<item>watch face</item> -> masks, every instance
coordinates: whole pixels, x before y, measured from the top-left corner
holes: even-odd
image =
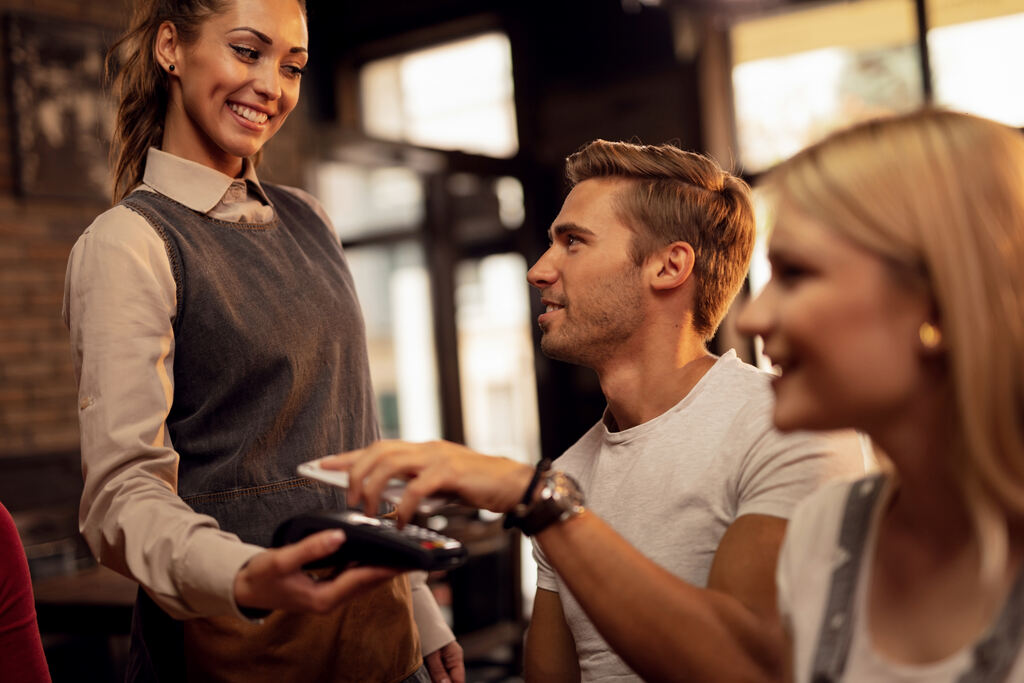
[[[570,476],[554,470],[546,476],[538,498],[534,501],[522,512],[516,511],[507,516],[507,523],[518,527],[527,535],[532,536],[556,522],[567,520],[583,512],[583,495],[577,482]]]
[[[557,471],[552,473],[547,485],[550,489],[550,496],[553,500],[558,502],[560,507],[568,511],[572,510],[583,505],[584,498],[581,490],[577,482],[570,476],[562,472]]]

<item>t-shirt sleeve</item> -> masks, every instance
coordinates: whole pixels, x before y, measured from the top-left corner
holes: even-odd
[[[794,636],[793,591],[795,570],[799,567],[799,560],[800,552],[798,547],[805,538],[806,534],[802,532],[804,525],[800,524],[800,505],[798,505],[787,527],[787,532],[781,547],[776,567],[776,592],[777,606],[780,620],[787,635],[792,643]]]
[[[803,578],[802,573],[822,556],[827,558],[837,541],[838,507],[835,501],[841,499],[851,484],[834,482],[823,487],[797,504],[790,519],[780,551],[776,572],[778,607],[782,616],[792,615],[794,607],[794,586],[801,585]]]
[[[741,411],[744,422],[736,431],[747,431],[747,440],[750,446],[743,458],[743,464],[737,474],[736,517],[748,514],[762,514],[788,519],[799,502],[829,481],[855,478],[864,475],[866,458],[862,445],[863,441],[855,432],[845,431],[823,433],[797,432],[783,433],[774,428],[771,419],[771,403],[765,403],[753,414],[749,411]]]
[[[533,550],[533,556],[537,565],[537,588],[555,592],[559,592],[557,577],[555,572],[536,539],[531,539]]]

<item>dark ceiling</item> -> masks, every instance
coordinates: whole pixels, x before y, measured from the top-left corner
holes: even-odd
[[[671,27],[667,10],[657,7],[644,7],[632,12],[625,10],[620,0],[383,0],[379,2],[352,2],[332,0],[308,0],[311,53],[314,65],[350,62],[402,51],[487,28],[497,28],[509,33],[520,68],[538,70],[549,87],[565,81],[578,85],[605,79],[615,79],[623,73],[662,64],[673,59]],[[319,89],[332,87],[330,70],[315,66],[312,73]],[[329,102],[318,102],[318,108],[325,118],[332,118]]]
[[[334,68],[321,66],[362,60],[395,53],[490,28],[499,28],[511,36],[515,59],[534,76],[542,76],[545,84],[555,87],[561,82],[594,87],[604,79],[615,80],[630,72],[659,68],[675,59],[670,12],[679,8],[726,18],[773,10],[782,5],[800,4],[809,0],[663,0],[659,7],[636,0],[307,0],[313,65],[311,73],[316,91],[316,108],[322,118],[331,119],[335,113],[328,94],[334,87]]]

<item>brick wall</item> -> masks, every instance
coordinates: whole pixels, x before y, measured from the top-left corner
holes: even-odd
[[[10,67],[5,35],[0,34],[0,139],[0,457],[75,452],[78,447],[76,396],[67,333],[59,317],[66,261],[75,240],[94,217],[109,206],[103,196],[92,200],[44,199],[18,196],[16,188],[9,91]],[[84,22],[119,29],[125,17],[124,0],[0,0],[0,13],[29,12],[37,16]],[[302,110],[297,110],[267,152],[265,178],[296,184],[302,183],[302,151],[311,135]]]
[[[96,214],[105,208],[105,202],[22,198],[15,194],[15,160],[13,152],[11,98],[0,96],[0,456],[74,451],[78,446],[75,392],[67,336],[59,317],[67,255],[78,234]],[[0,0],[0,10],[28,12],[38,16],[116,26],[122,15],[119,1],[41,0]],[[5,94],[9,91],[10,67],[5,34],[0,39],[0,86]]]

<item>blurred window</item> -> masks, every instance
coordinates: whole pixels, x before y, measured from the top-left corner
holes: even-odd
[[[748,273],[749,297],[756,297],[768,282],[771,275],[771,269],[767,253],[767,244],[769,235],[775,220],[775,207],[773,202],[767,197],[764,189],[754,186],[752,190],[752,199],[757,229],[756,237]],[[771,362],[763,352],[763,339],[757,335],[753,340],[754,361],[762,370],[771,370]]]
[[[930,27],[927,37],[935,90],[935,103],[961,111],[972,113],[1018,127],[1024,126],[1024,90],[1018,86],[1021,68],[1024,64],[1024,0],[928,0],[927,15]]]
[[[370,136],[447,150],[456,150],[503,158],[513,157],[518,151],[510,43],[506,35],[494,32],[366,63],[360,74],[360,90],[364,129]]]
[[[346,254],[355,282],[365,321],[371,373],[378,403],[382,437],[419,441],[441,439],[439,388],[430,293],[431,285],[421,246],[411,241],[393,245],[365,246],[347,249]]]
[[[755,244],[749,269],[748,278],[751,296],[756,296],[764,287],[770,278],[771,273],[767,255],[767,242],[770,231],[774,223],[774,205],[765,195],[764,189],[756,186],[752,188],[752,200],[757,230]]]
[[[744,174],[755,175],[837,129],[874,116],[913,110],[931,100],[938,105],[979,115],[1019,127],[1024,126],[1024,90],[1016,86],[1024,56],[1024,0],[859,0],[834,3],[737,20],[730,28],[733,94],[738,155]],[[771,275],[766,255],[767,237],[773,219],[772,208],[763,193],[753,188],[758,233],[748,279],[751,294],[757,294]],[[754,350],[759,365],[768,367],[757,338]],[[919,56],[926,50],[928,69]]]
[[[316,171],[317,193],[340,238],[345,241],[377,234],[420,229],[424,212],[424,192],[422,179],[414,170],[404,167],[390,167],[378,168],[332,161],[318,163]]]
[[[522,254],[504,253],[460,262],[456,271],[456,325],[458,337],[458,359],[466,445],[485,453],[501,455],[532,464],[540,458],[540,438],[535,379],[529,287],[526,281],[527,266]],[[520,575],[525,614],[530,612],[535,591],[536,567],[529,538],[521,536]]]
[[[505,253],[460,262],[456,272],[456,318],[462,403],[466,443],[474,449],[508,456],[523,462],[536,462],[539,458],[539,441],[529,289],[526,279],[527,265],[521,254]]]
[[[518,177],[518,144],[510,43],[505,34],[492,32],[364,63],[343,82],[357,82],[363,130],[358,136],[347,130],[314,167],[316,190],[343,241],[365,317],[370,366],[379,407],[382,436],[415,441],[447,439],[529,463],[539,460],[540,439],[526,266],[518,235],[526,220],[524,183]],[[484,510],[467,522],[459,510],[451,515],[460,529],[484,530],[488,537],[478,539],[472,580],[495,590],[495,604],[477,604],[467,574],[452,575],[450,597],[439,597],[458,633],[490,626],[505,618],[518,626],[523,613],[504,615],[509,608],[530,610],[537,574],[528,540],[516,546]],[[427,522],[440,531],[450,522],[440,514]],[[468,158],[460,152],[493,158]]]
[[[739,154],[746,173],[762,171],[838,128],[881,114],[912,110],[924,102],[918,46],[914,0],[861,0],[741,21],[732,27],[733,84]]]
[[[445,187],[449,203],[451,235],[459,244],[467,245],[498,242],[507,238],[510,231],[517,229],[522,225],[525,215],[522,187],[518,179],[509,175],[496,178],[465,172],[458,172],[448,176]]]
[[[525,219],[525,206],[523,188],[518,178],[510,176],[503,176],[493,181],[493,189],[498,200],[499,220],[504,228],[511,230],[521,227]]]

